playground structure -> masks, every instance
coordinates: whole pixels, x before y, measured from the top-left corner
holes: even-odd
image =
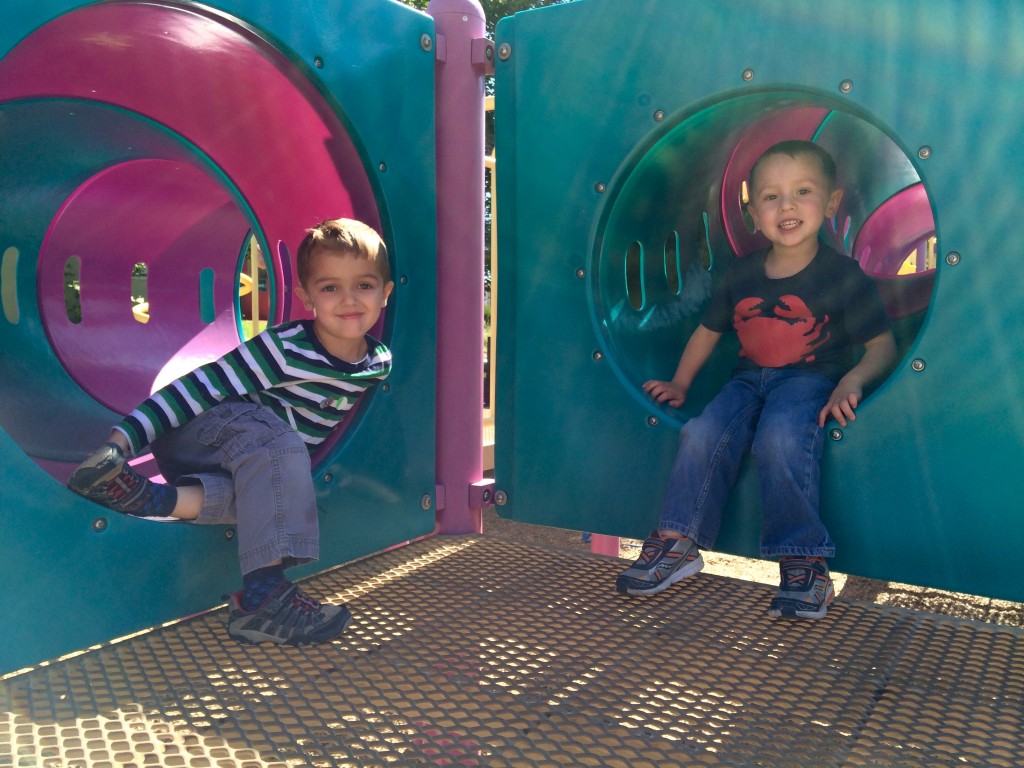
[[[904,361],[846,430],[834,430],[826,454],[825,512],[841,551],[836,567],[861,574],[1021,600],[1018,567],[1024,529],[1011,508],[1024,480],[1007,468],[1022,451],[1021,387],[1013,365],[1012,194],[1023,158],[1014,133],[1012,84],[1024,68],[1020,12],[1001,2],[982,3],[971,28],[995,45],[958,41],[955,3],[907,2],[894,9],[865,2],[787,4],[784,14],[762,5],[590,0],[524,13],[499,24],[496,47],[483,37],[483,23],[456,1],[433,3],[428,16],[387,0],[325,1],[313,20],[275,3],[220,0],[212,3],[45,0],[7,12],[0,38],[1,295],[0,347],[0,530],[7,553],[0,575],[32,587],[0,597],[0,618],[38,614],[41,595],[60,595],[60,610],[9,636],[0,672],[202,610],[236,582],[231,531],[146,523],[112,515],[66,491],[61,481],[122,413],[161,383],[235,345],[242,332],[236,285],[253,238],[267,258],[271,321],[298,317],[289,254],[307,225],[327,216],[352,215],[380,227],[391,249],[398,286],[380,333],[396,352],[396,373],[315,458],[325,568],[431,534],[472,532],[492,496],[506,517],[611,535],[639,536],[649,527],[680,423],[706,400],[729,368],[722,350],[681,414],[656,407],[638,391],[642,380],[667,373],[696,318],[714,269],[755,242],[742,217],[744,175],[759,149],[792,132],[834,150],[848,195],[826,237],[855,255],[880,282],[898,329]],[[482,139],[479,123],[484,73],[495,64],[501,228],[496,468],[493,496],[480,467],[481,216]],[[748,472],[737,491],[722,550],[755,554],[758,507]],[[138,263],[146,264],[149,323],[132,313],[130,276]],[[68,310],[65,271],[78,274],[81,318]]]

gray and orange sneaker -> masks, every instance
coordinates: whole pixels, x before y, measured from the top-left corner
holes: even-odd
[[[655,530],[643,543],[640,556],[631,567],[618,576],[615,587],[619,593],[633,595],[650,595],[655,594],[684,579],[699,572],[703,567],[704,563],[697,545],[689,538],[662,537]]]
[[[293,583],[284,580],[266,599],[261,606],[252,611],[243,610],[241,602],[242,591],[230,595],[230,608],[227,630],[230,637],[242,643],[257,644],[268,642],[289,645],[317,644],[329,641],[343,633],[351,619],[351,614],[345,605],[338,606],[324,605],[305,594]]]
[[[173,487],[154,482],[136,472],[129,464],[122,449],[116,443],[107,443],[87,457],[83,463],[77,467],[68,480],[67,485],[71,490],[109,509],[131,515],[150,519],[171,520],[177,494]]]
[[[799,618],[816,619],[824,617],[827,613],[828,607],[834,599],[834,587],[830,577],[828,567],[823,558],[805,557],[784,557],[780,559],[780,587],[769,608],[768,615],[773,618]]]

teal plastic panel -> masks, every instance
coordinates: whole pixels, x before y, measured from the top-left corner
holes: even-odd
[[[865,261],[900,262],[920,245],[919,262],[926,262],[927,235],[934,234],[937,267],[898,277],[893,270],[876,276],[896,320],[902,359],[897,369],[859,409],[857,421],[827,440],[822,491],[823,516],[838,546],[835,569],[871,577],[1020,600],[1024,524],[1015,501],[1024,493],[1024,384],[1016,361],[1021,343],[1020,248],[1015,235],[1024,164],[1015,86],[1024,70],[1024,12],[1017,2],[971,3],[930,0],[879,3],[866,0],[713,3],[678,0],[582,0],[504,18],[498,27],[496,130],[500,198],[496,475],[500,514],[514,520],[640,538],[656,524],[680,426],[700,410],[728,376],[736,345],[716,351],[681,412],[655,405],[640,388],[647,378],[669,378],[727,257],[757,241],[744,226],[738,186],[757,153],[778,138],[815,139],[835,154],[846,193],[843,210],[822,236]],[[761,517],[754,468],[749,463],[736,486],[717,549],[756,557]]]
[[[17,268],[0,276],[6,311],[0,314],[0,413],[0,580],[8,586],[0,597],[0,674],[212,607],[241,584],[233,528],[156,523],[116,515],[75,495],[58,479],[119,417],[89,394],[51,347],[41,303],[39,260],[57,216],[83,182],[130,161],[182,162],[205,170],[236,204],[242,230],[227,256],[230,268],[249,229],[262,236],[251,202],[255,195],[323,196],[319,189],[288,188],[281,180],[318,169],[285,167],[255,188],[219,167],[216,152],[202,147],[201,138],[116,105],[121,82],[92,82],[106,97],[101,102],[55,92],[43,98],[0,100],[0,130],[6,150],[0,152],[0,254],[17,251]],[[282,3],[272,0],[216,0],[206,3],[96,3],[43,0],[4,9],[0,34],[0,85],[5,93],[18,90],[21,74],[9,64],[20,42],[68,14],[84,9],[138,6],[144,14],[166,8],[223,23],[225,41],[245,34],[247,50],[266,50],[301,92],[317,94],[324,125],[338,125],[353,148],[390,253],[395,283],[382,335],[394,352],[393,375],[367,398],[335,444],[319,452],[313,474],[320,510],[321,560],[288,573],[298,577],[433,533],[436,286],[436,243],[434,171],[434,53],[420,43],[435,31],[431,17],[390,0],[324,0]],[[282,105],[267,88],[237,117],[252,133]],[[190,83],[178,75],[175,61],[164,61],[165,94],[177,104],[189,103]],[[266,135],[262,149],[287,163],[291,148],[278,136]],[[170,27],[118,30],[135,38],[185,33]],[[351,203],[334,198],[308,204],[328,217]],[[331,148],[343,136],[317,133],[306,140]],[[209,66],[219,72],[228,64],[214,46]],[[62,48],[56,44],[48,61],[61,65]],[[189,114],[200,115],[215,104],[193,104]],[[285,242],[285,264],[299,242]],[[19,156],[11,147],[31,147],[38,152]],[[18,316],[7,316],[16,296]],[[47,140],[33,140],[32,132],[46,133]],[[225,90],[239,86],[226,78]]]

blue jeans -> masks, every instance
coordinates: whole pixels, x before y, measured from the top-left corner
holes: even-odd
[[[712,548],[718,535],[722,512],[748,449],[756,459],[763,510],[761,556],[769,558],[791,555],[833,557],[835,547],[818,515],[820,464],[825,431],[816,424],[818,415],[836,385],[823,374],[768,368],[758,371],[737,373],[699,415],[682,428],[678,453],[670,478],[659,529],[677,531],[693,539],[701,547]]]
[[[317,559],[319,552],[318,519],[309,452],[300,436],[270,410],[249,402],[224,402],[152,442],[151,449],[165,479],[173,484],[202,484],[206,496],[196,524],[236,524],[240,565],[243,574],[272,563],[280,558],[287,567]]]

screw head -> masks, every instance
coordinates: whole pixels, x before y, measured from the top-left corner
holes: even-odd
[[[383,382],[381,385],[381,390],[385,393],[386,393],[390,392],[391,388],[391,386],[389,382]]]
[[[507,43],[502,43],[498,49],[498,56],[501,61],[507,61],[511,57],[512,51],[511,46]]]
[[[932,154],[932,148],[926,145],[921,147],[920,147],[917,154],[920,159],[925,160],[929,159]]]
[[[586,273],[584,269],[583,268],[580,268],[576,269],[575,274],[578,279],[582,279],[585,277]]]
[[[652,415],[647,417],[647,422],[648,426],[654,427],[659,424],[659,420],[657,416]]]
[[[921,358],[915,358],[911,364],[911,368],[916,372],[921,372],[925,370],[926,366],[926,361]]]
[[[313,61],[314,65],[318,69],[324,69],[324,61],[322,57],[316,56]]]
[[[92,524],[92,528],[95,532],[99,533],[104,531],[108,526],[108,522],[106,518],[101,517],[95,519]]]
[[[380,162],[378,167],[381,172],[385,172],[387,171],[387,167],[386,163],[382,161],[383,162]]]
[[[844,94],[850,93],[853,89],[853,81],[850,79],[845,79],[840,82],[839,89]]]
[[[946,261],[948,265],[952,266],[956,266],[960,261],[961,257],[959,253],[955,251],[950,251],[946,256]]]
[[[662,122],[665,118],[665,112],[662,110],[656,110],[653,115],[653,119],[657,122]]]
[[[604,182],[597,182],[594,186],[595,191],[599,193],[604,193],[606,190],[606,186]]]
[[[507,493],[502,490],[499,490],[494,493],[494,500],[496,505],[501,506],[505,505],[508,501]]]
[[[323,475],[323,482],[328,484],[332,483],[334,479],[333,477],[333,473],[328,472]]]
[[[432,498],[431,494],[427,493],[421,497],[420,505],[423,510],[429,510],[432,505]]]
[[[229,541],[234,539],[235,535],[235,529],[229,527],[224,533],[224,538]]]
[[[603,360],[604,354],[599,350],[595,350],[592,354],[593,360],[599,362]]]
[[[432,50],[433,44],[433,40],[429,34],[424,33],[421,37],[420,42],[421,47],[424,51],[428,52]]]
[[[755,73],[752,68],[748,68],[743,71],[742,75],[742,79],[747,82],[754,80]]]
[[[842,440],[844,436],[843,431],[838,428],[832,428],[829,433],[830,439],[837,442]]]

